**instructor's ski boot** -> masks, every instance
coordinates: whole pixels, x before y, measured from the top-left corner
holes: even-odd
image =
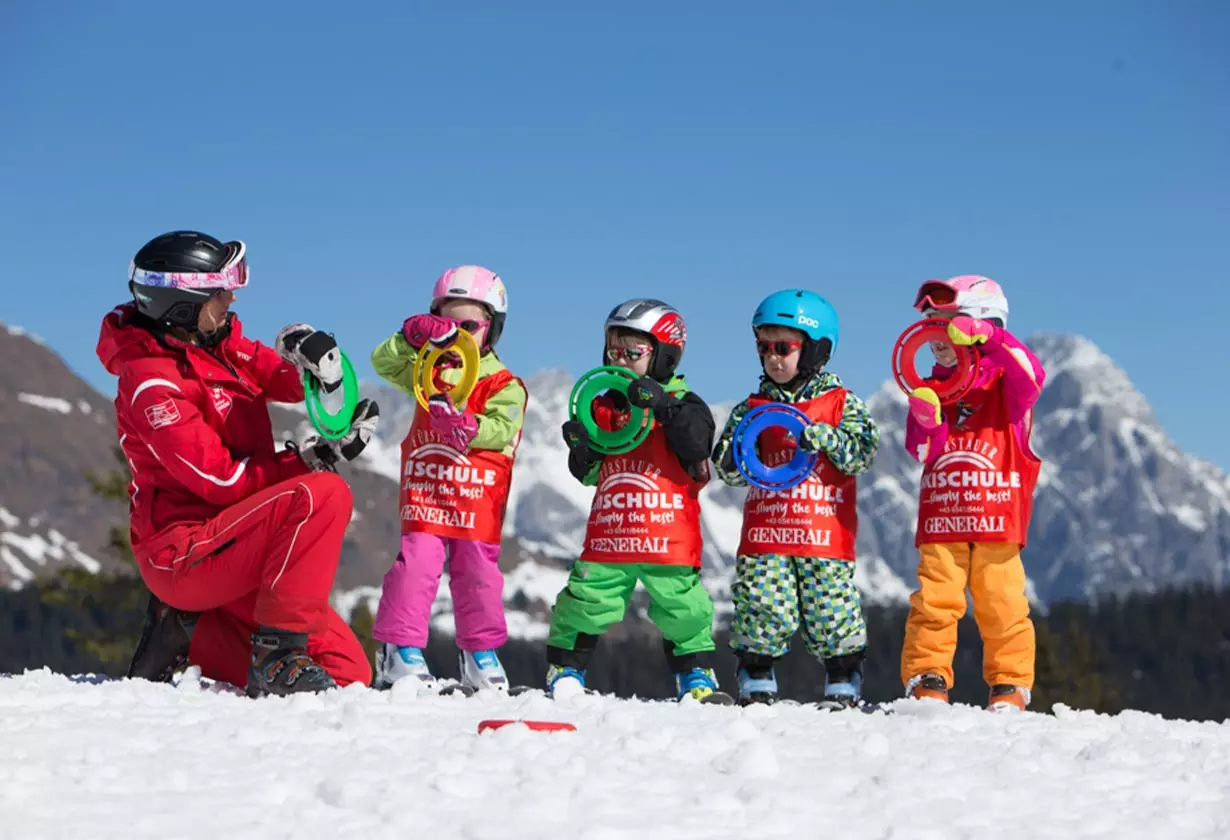
[[[948,686],[945,679],[941,675],[927,673],[915,676],[908,681],[905,687],[906,696],[920,700],[924,699],[935,700],[945,703],[949,703]]]
[[[295,693],[318,692],[338,687],[327,671],[306,653],[308,635],[304,633],[292,633],[272,628],[261,628],[251,636],[253,646],[246,690],[247,695],[252,698],[268,695],[287,696]]]
[[[778,687],[773,666],[763,667],[749,666],[739,668],[737,673],[739,700],[739,704],[743,706],[758,704],[771,705],[779,700]]]
[[[509,689],[507,675],[495,651],[487,650],[484,651],[461,651],[460,658],[461,685],[476,691],[488,690],[507,693]]]
[[[1031,700],[1031,693],[1029,689],[1019,686],[1007,684],[998,684],[991,687],[988,705],[988,710],[995,712],[1012,712],[1025,711]]]
[[[588,693],[593,693],[586,687],[587,669],[549,664],[545,679],[547,696],[553,699],[566,699]]]
[[[733,705],[734,699],[727,694],[718,690],[718,684],[714,671],[710,668],[694,667],[688,670],[675,673],[677,696],[681,702],[686,696],[703,703],[709,703],[725,705]]]
[[[431,691],[437,687],[437,681],[426,662],[422,649],[417,647],[401,646],[386,642],[378,649],[376,659],[376,672],[373,682],[373,688],[380,690],[389,689],[397,682],[403,679],[409,679],[417,690]]]
[[[181,611],[165,605],[151,593],[147,606],[146,615],[142,633],[126,674],[126,678],[139,678],[155,682],[170,682],[174,673],[187,665],[191,640],[199,614]]]

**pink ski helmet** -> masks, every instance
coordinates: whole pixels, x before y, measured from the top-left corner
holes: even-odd
[[[431,312],[437,312],[442,301],[449,299],[468,300],[485,305],[491,313],[491,323],[487,333],[486,344],[490,347],[494,347],[503,330],[507,311],[507,296],[504,283],[498,275],[486,268],[474,265],[464,265],[449,269],[436,280],[432,294]]]
[[[999,284],[988,277],[977,275],[961,275],[945,280],[929,280],[920,285],[913,307],[927,316],[933,313],[961,313],[979,319],[997,319],[1002,327],[1007,328],[1009,310],[1007,298]]]

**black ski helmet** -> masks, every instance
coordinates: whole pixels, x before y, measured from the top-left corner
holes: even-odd
[[[220,289],[234,288],[246,284],[246,247],[242,241],[223,242],[207,234],[195,231],[175,231],[158,236],[144,245],[131,261],[129,283],[138,311],[161,325],[195,331],[202,305]],[[206,281],[204,285],[188,287],[173,284],[172,276],[178,274],[218,274],[237,266],[237,282],[227,282],[220,278],[215,282]]]

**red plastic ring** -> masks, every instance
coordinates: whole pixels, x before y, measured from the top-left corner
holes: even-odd
[[[947,332],[948,322],[940,319],[924,319],[913,324],[902,333],[894,346],[892,358],[892,369],[898,386],[908,395],[920,387],[931,387],[943,405],[955,403],[969,391],[978,377],[980,366],[980,355],[973,347],[952,344]],[[951,345],[956,353],[956,374],[942,380],[922,376],[917,372],[914,363],[918,350],[925,344],[932,341],[942,341]]]

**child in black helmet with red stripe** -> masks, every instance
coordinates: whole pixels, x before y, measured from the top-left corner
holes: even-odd
[[[660,628],[679,699],[731,703],[734,699],[718,690],[713,668],[713,603],[700,578],[702,551],[699,494],[710,478],[707,461],[714,441],[715,421],[708,406],[676,372],[686,343],[686,326],[678,310],[659,300],[637,298],[614,307],[605,321],[603,364],[625,368],[637,377],[625,397],[612,392],[597,398],[591,409],[598,428],[616,432],[630,419],[630,404],[652,410],[652,427],[648,437],[631,451],[611,456],[595,452],[583,423],[572,419],[562,426],[572,475],[587,486],[596,486],[582,552],[553,607],[548,642],[547,692],[558,698],[585,691],[587,669],[599,637],[622,618],[638,580],[650,594],[649,617]]]

